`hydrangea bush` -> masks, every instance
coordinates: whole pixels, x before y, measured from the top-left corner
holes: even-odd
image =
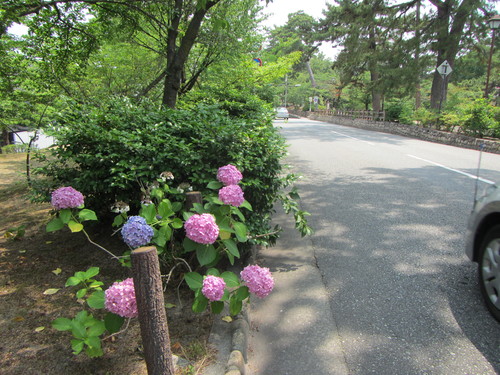
[[[150,186],[144,188],[141,209],[138,215],[128,216],[129,204],[124,202],[115,203],[111,209],[117,213],[113,225],[121,228],[120,232],[123,240],[130,250],[119,256],[111,253],[91,240],[82,225],[85,220],[97,220],[95,213],[85,208],[83,197],[79,192],[70,187],[58,189],[53,192],[55,216],[47,225],[47,231],[59,230],[66,225],[74,232],[83,232],[91,242],[125,265],[130,266],[129,257],[130,251],[140,246],[155,245],[159,255],[167,252],[167,244],[173,244],[183,238],[179,245],[182,250],[179,255],[195,252],[199,267],[207,269],[205,276],[190,269],[185,275],[185,281],[195,294],[193,308],[194,312],[202,312],[209,306],[213,313],[220,313],[228,302],[230,314],[235,315],[241,311],[244,302],[252,294],[262,299],[272,291],[274,284],[270,270],[255,265],[246,267],[241,273],[241,279],[234,272],[221,272],[216,267],[220,259],[226,256],[231,264],[241,256],[237,245],[248,242],[249,231],[245,223],[245,216],[240,209],[252,210],[250,203],[245,200],[242,188],[234,183],[241,182],[243,175],[233,164],[220,168],[217,177],[219,181],[212,181],[208,186],[214,193],[204,198],[204,203],[194,203],[190,210],[183,210],[183,202],[169,200],[184,196],[179,188],[173,188],[168,185],[174,178],[171,173],[165,172]],[[107,319],[100,320],[84,310],[72,320],[61,318],[54,320],[54,327],[61,330],[71,330],[76,338],[73,348],[76,355],[86,347],[86,354],[93,356],[102,355],[100,336],[106,331],[111,333],[119,331],[125,318],[133,318],[138,315],[133,282],[131,278],[115,283],[104,292],[100,284],[91,278],[97,273],[93,271],[86,273],[80,272],[68,280],[67,286],[83,285],[76,294],[79,299],[84,298],[91,292],[86,300],[91,309],[108,309]],[[85,337],[78,337],[78,331],[74,331],[75,323],[96,327]]]

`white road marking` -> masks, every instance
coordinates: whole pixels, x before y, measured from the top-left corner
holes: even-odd
[[[366,143],[370,145],[375,146],[375,144],[371,142],[367,141],[357,138],[351,136],[338,132],[332,130],[331,132],[342,136],[356,140],[362,142]]]
[[[495,182],[473,175],[469,173],[454,169],[438,163],[425,159],[409,154],[406,155],[413,158],[414,158],[442,168],[456,173],[464,175],[475,180],[478,179],[479,181],[487,183],[493,185],[495,184]]]

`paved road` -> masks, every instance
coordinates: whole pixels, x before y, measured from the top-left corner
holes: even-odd
[[[288,123],[276,122],[290,145],[288,162],[304,177],[299,184],[303,208],[312,214],[311,222],[317,233],[304,241],[290,231],[278,248],[265,250],[260,255],[261,261],[273,270],[276,280],[276,295],[252,303],[251,314],[253,330],[250,340],[249,373],[262,375],[303,374],[424,374],[468,375],[500,373],[500,325],[489,315],[482,302],[478,291],[476,265],[469,262],[464,254],[464,233],[468,214],[472,206],[479,152],[380,133],[302,119],[291,119]],[[491,181],[500,181],[500,155],[482,153],[480,192]]]

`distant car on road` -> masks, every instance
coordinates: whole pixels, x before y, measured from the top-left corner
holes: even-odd
[[[281,107],[276,110],[276,118],[283,118],[284,120],[288,120],[289,118],[289,114],[288,110],[284,107]]]
[[[473,261],[478,263],[478,269],[480,289],[488,309],[497,320],[500,321],[500,189],[497,183],[489,187],[483,196],[477,200],[471,213],[469,219],[466,238],[466,254]]]

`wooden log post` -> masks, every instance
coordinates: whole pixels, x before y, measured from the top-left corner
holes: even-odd
[[[203,204],[201,203],[203,202],[201,192],[197,191],[192,191],[194,192],[190,192],[186,193],[186,197],[185,208],[186,211],[190,211],[194,206],[194,202],[195,203]]]
[[[132,251],[131,256],[133,277],[143,346],[148,375],[174,375],[174,369],[164,300],[159,263],[156,247],[142,247]]]

